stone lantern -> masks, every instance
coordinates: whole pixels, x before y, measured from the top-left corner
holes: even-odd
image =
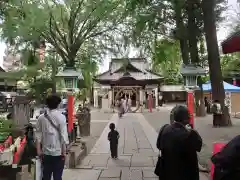
[[[63,87],[63,91],[70,92],[78,92],[79,90],[78,85],[79,81],[82,81],[83,79],[82,73],[75,70],[76,69],[70,68],[66,68],[61,72],[60,72],[55,76],[59,78],[59,82],[58,80],[60,86]]]
[[[207,73],[205,69],[200,66],[193,64],[189,64],[191,65],[183,65],[181,68],[181,73],[184,79],[184,85],[186,89],[187,93],[187,105],[190,115],[190,117],[189,122],[192,128],[194,128],[194,111],[195,105],[194,94],[194,90],[199,88],[198,87],[197,80],[199,76],[205,75]]]
[[[191,64],[189,65],[182,65],[181,69],[181,73],[184,79],[184,84],[185,88],[192,89],[194,89],[198,87],[197,82],[198,77],[206,74],[207,73],[206,69],[203,68],[197,65]]]
[[[77,71],[73,68],[66,68],[61,72],[59,72],[56,76],[58,79],[58,85],[62,87],[62,91],[67,93],[68,96],[66,113],[65,114],[67,119],[68,127],[68,132],[70,136],[70,140],[71,142],[76,141],[77,133],[77,124],[76,126],[74,115],[75,117],[75,101],[74,94],[75,92],[79,92],[78,84],[83,78],[82,73]]]

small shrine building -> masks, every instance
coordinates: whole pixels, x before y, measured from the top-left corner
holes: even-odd
[[[95,81],[94,88],[94,107],[101,107],[105,109],[111,109],[117,100],[123,98],[130,98],[132,102],[132,107],[138,108],[140,104],[147,107],[147,101],[150,94],[153,99],[153,108],[158,106],[159,95],[158,92],[160,84],[163,80],[163,77],[155,73],[150,70],[150,66],[145,58],[122,58],[118,59],[116,58],[111,60],[109,64],[109,69],[101,74],[97,75],[94,80]]]

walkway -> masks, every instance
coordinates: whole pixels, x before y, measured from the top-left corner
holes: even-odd
[[[114,114],[109,123],[115,123],[120,134],[119,147],[119,160],[112,160],[110,157],[109,147],[109,143],[107,139],[107,135],[109,131],[108,124],[105,128],[102,134],[98,140],[88,156],[84,159],[81,165],[76,169],[68,169],[64,171],[64,175],[63,179],[72,180],[158,180],[158,179],[153,172],[154,170],[154,166],[156,163],[158,152],[156,145],[157,133],[153,128],[145,119],[143,115],[139,113],[133,114],[125,114],[124,117],[119,120],[117,114]],[[208,179],[204,177],[200,180],[205,180]]]

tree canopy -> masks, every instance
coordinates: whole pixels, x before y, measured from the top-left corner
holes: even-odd
[[[163,39],[161,40],[155,42],[155,43],[153,55],[152,60],[152,66],[154,71],[160,73],[164,77],[164,84],[178,84],[180,83],[182,78],[180,72],[180,67],[182,63],[182,59],[181,58],[179,45],[177,41],[168,39]]]
[[[123,1],[119,0],[109,1],[111,0],[101,0],[97,1],[93,0],[65,0],[61,1],[53,0],[45,0],[41,1],[37,0],[11,0],[11,6],[8,6],[7,12],[4,18],[1,26],[2,28],[2,35],[9,43],[22,46],[23,43],[31,43],[34,48],[39,48],[40,43],[45,42],[51,45],[61,57],[67,67],[74,67],[75,63],[75,59],[79,50],[81,51],[84,44],[90,46],[94,49],[98,49],[97,47],[101,46],[101,50],[104,47],[111,48],[111,44],[109,42],[113,40],[112,36],[115,34],[118,29],[119,25],[124,19],[125,13]]]

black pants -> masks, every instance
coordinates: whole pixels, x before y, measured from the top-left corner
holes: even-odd
[[[222,116],[221,114],[213,114],[213,125],[216,126],[220,126],[220,124]]]
[[[118,156],[118,152],[117,154],[118,148],[118,144],[114,143],[110,143],[110,147],[111,155],[112,158],[117,158]]]
[[[64,167],[65,161],[62,156],[54,156],[44,155],[43,158],[43,176],[42,180],[51,180],[52,174],[54,180],[62,180],[62,176]]]

